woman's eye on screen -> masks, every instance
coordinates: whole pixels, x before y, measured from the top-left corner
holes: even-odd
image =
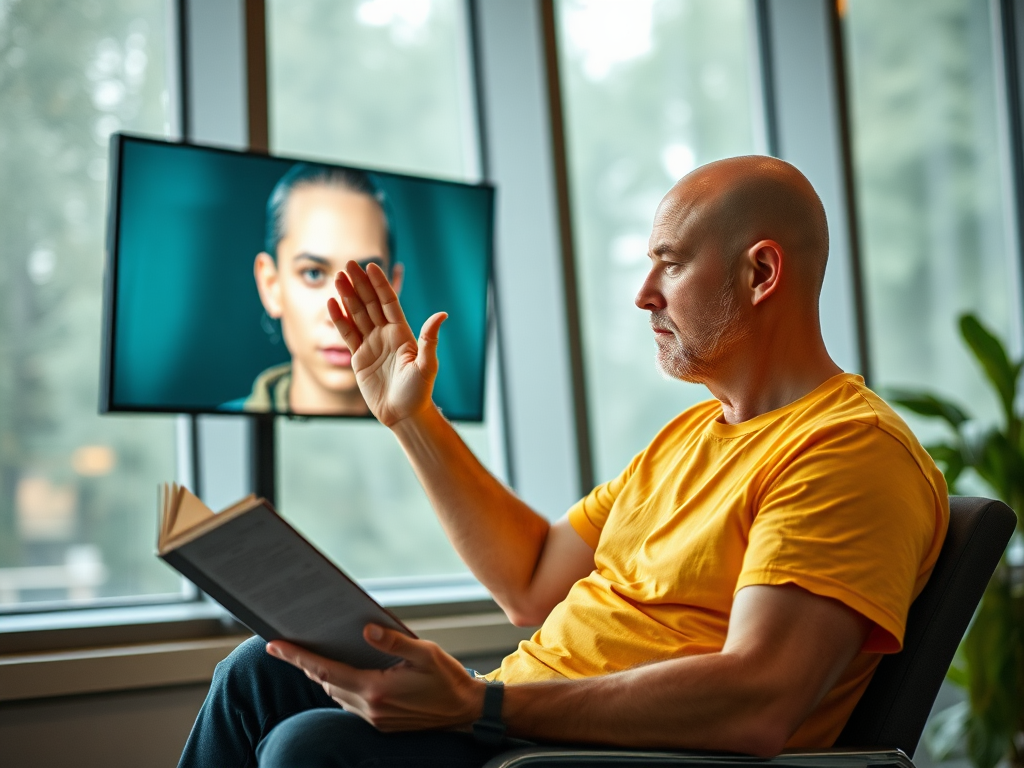
[[[324,284],[327,274],[325,270],[319,267],[309,267],[301,270],[300,274],[305,284],[311,287],[318,287]]]

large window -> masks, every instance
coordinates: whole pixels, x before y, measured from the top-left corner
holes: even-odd
[[[675,181],[698,165],[728,156],[755,152],[753,99],[761,96],[751,77],[754,71],[750,6],[745,0],[659,0],[600,2],[561,0],[557,5],[561,78],[565,106],[569,172],[595,475],[599,481],[615,476],[673,415],[709,395],[703,387],[663,379],[654,366],[654,343],[645,313],[632,302],[648,268],[647,243],[656,205]]]
[[[376,0],[269,0],[267,7],[270,126],[272,150],[413,173],[472,180],[478,177],[466,20],[462,0],[419,0],[399,3]],[[279,426],[279,508],[344,567],[358,577],[399,577],[461,573],[466,569],[448,543],[402,451],[389,431],[373,421],[280,421]],[[478,455],[487,458],[485,428],[466,425],[459,430]]]
[[[851,0],[846,4],[845,31],[851,99],[853,147],[872,369],[876,385],[930,389],[959,400],[975,414],[994,417],[997,406],[958,336],[956,317],[965,310],[975,312],[1004,338],[1016,344],[1018,323],[1013,244],[1007,233],[1011,225],[1007,149],[1002,139],[996,56],[993,42],[992,5],[974,0]],[[915,420],[910,423],[922,434],[930,426]]]
[[[8,0],[0,3],[0,397],[0,611],[71,600],[84,605],[106,598],[181,593],[181,581],[154,557],[156,483],[175,478],[174,427],[172,418],[98,417],[100,327],[108,136],[119,129],[161,134],[167,131],[165,3],[161,0]]]
[[[0,611],[32,604],[181,595],[181,582],[152,556],[155,483],[175,477],[174,418],[96,415],[108,136],[116,129],[162,134],[168,131],[166,0],[0,0],[0,487]],[[1004,127],[990,4],[961,0],[852,0],[842,3],[871,364],[877,386],[926,386],[959,398],[975,411],[994,415],[995,405],[956,335],[955,316],[970,309],[1018,346],[1019,311]],[[664,380],[657,371],[647,317],[632,302],[648,266],[646,249],[654,208],[675,180],[702,162],[757,151],[757,50],[748,0],[555,0],[555,10],[588,403],[596,479],[614,476],[670,417],[708,394],[702,387]],[[480,176],[465,0],[267,0],[269,129],[273,151],[469,181]],[[464,573],[393,436],[371,420],[279,422],[279,507],[322,547],[359,578],[400,577]],[[479,455],[488,458],[488,427],[462,424],[459,430]]]

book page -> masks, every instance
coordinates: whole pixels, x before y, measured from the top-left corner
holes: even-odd
[[[169,512],[165,513],[165,523],[161,527],[163,532],[159,541],[158,552],[162,554],[191,540],[239,515],[265,503],[253,493],[219,513],[215,513],[186,488],[173,484],[176,494],[172,491],[173,500]]]
[[[257,506],[260,500],[254,493],[251,493],[241,500],[217,512],[216,515],[229,515],[242,508],[251,508]]]
[[[172,522],[170,532],[170,538],[176,537],[205,522],[213,517],[214,513],[200,500],[186,488],[181,487],[176,507],[176,514]]]
[[[163,483],[158,489],[160,508],[160,517],[158,541],[158,551],[162,550],[173,535],[178,514],[179,507],[184,489],[176,483]]]

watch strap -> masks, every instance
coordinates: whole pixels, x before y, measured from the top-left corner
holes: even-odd
[[[472,730],[474,737],[479,743],[489,746],[498,746],[504,738],[506,727],[501,718],[504,688],[504,683],[500,681],[493,681],[487,680],[485,690],[482,716],[472,724]]]

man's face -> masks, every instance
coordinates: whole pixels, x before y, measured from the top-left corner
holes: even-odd
[[[713,376],[719,364],[745,334],[735,268],[737,254],[725,253],[724,238],[708,224],[708,217],[701,214],[699,195],[681,182],[662,202],[656,214],[649,245],[651,268],[635,300],[637,306],[650,312],[650,320],[657,344],[657,364],[667,376],[682,380],[703,383]]]
[[[331,321],[326,307],[328,298],[334,295],[334,277],[350,259],[364,266],[374,260],[387,271],[389,259],[386,222],[379,204],[368,196],[327,186],[312,185],[295,188],[285,204],[283,236],[278,245],[276,262],[266,253],[257,256],[255,271],[262,302],[269,316],[280,320],[284,341],[292,356],[293,376],[308,376],[322,389],[336,393],[355,392],[357,385],[351,366],[351,354]]]

